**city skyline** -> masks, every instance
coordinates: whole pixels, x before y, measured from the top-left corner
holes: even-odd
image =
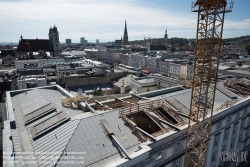
[[[18,42],[22,33],[23,39],[48,39],[48,34],[50,26],[57,26],[60,37],[60,42],[64,43],[67,38],[72,39],[72,43],[80,43],[80,37],[84,36],[90,42],[95,42],[96,38],[101,42],[113,41],[123,36],[125,18],[127,22],[128,37],[129,41],[136,40],[142,40],[144,36],[154,38],[163,38],[165,30],[167,27],[169,37],[190,38],[195,38],[197,19],[197,13],[191,12],[191,1],[187,0],[180,2],[167,0],[165,1],[157,0],[153,2],[149,1],[135,0],[120,1],[120,3],[114,3],[117,1],[111,0],[102,1],[98,0],[94,1],[86,0],[83,2],[79,0],[75,0],[71,1],[67,0],[60,1],[56,0],[51,1],[29,0],[2,0],[0,3],[0,22],[0,42]],[[250,14],[247,9],[250,4],[249,0],[234,0],[234,7],[233,12],[226,15],[223,38],[231,38],[240,36],[249,35],[250,25]]]

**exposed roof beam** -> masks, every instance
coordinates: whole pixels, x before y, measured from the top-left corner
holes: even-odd
[[[159,119],[161,122],[165,124],[178,131],[180,131],[180,129],[174,125],[165,121],[161,119]]]
[[[115,96],[114,97],[115,101],[118,101],[123,102],[125,101]]]
[[[104,119],[100,120],[100,121],[104,127],[107,132],[109,137],[114,140],[117,145],[124,153],[128,158],[128,159],[132,159],[130,155],[127,151],[122,145],[119,141],[115,136],[114,134],[108,125],[105,119]]]
[[[145,135],[154,141],[156,141],[156,139],[154,138],[155,137],[151,135],[146,132],[138,127],[135,128],[137,129]]]

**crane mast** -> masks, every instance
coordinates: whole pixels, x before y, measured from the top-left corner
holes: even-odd
[[[192,3],[192,12],[198,12],[197,28],[196,39],[196,46],[194,62],[194,73],[192,85],[192,89],[190,110],[188,128],[186,142],[186,146],[184,164],[185,167],[201,167],[206,165],[206,155],[208,147],[208,143],[210,136],[210,129],[212,118],[216,88],[221,46],[222,40],[222,36],[225,13],[231,12],[233,7],[233,2],[229,3],[225,0],[198,0]]]

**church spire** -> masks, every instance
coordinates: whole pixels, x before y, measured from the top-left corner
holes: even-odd
[[[128,36],[127,29],[126,18],[125,21],[125,26],[123,39],[123,43],[124,45],[128,45],[129,44],[128,41]]]
[[[21,41],[23,39],[22,35],[21,33],[20,40]]]
[[[165,31],[165,36],[168,36],[167,31],[167,27]]]
[[[127,29],[126,18],[125,20],[125,24],[124,35],[126,33],[127,35]]]

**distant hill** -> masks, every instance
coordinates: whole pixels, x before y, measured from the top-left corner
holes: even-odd
[[[150,39],[140,40],[131,41],[128,43],[133,44],[146,45],[144,44],[148,42],[154,45],[164,45],[164,43],[163,38],[152,38]],[[180,46],[182,47],[189,44],[189,40],[185,38],[179,38],[175,37],[173,38],[169,38],[168,40],[169,44],[171,44],[173,46]],[[195,39],[190,39],[191,44],[194,45],[195,43]]]
[[[173,46],[181,46],[181,47],[185,46],[189,44],[189,39],[192,46],[195,46],[196,39],[192,38],[192,39],[181,38],[175,37],[173,38],[169,38],[168,40],[170,45],[171,44]],[[250,44],[250,35],[246,35],[246,36],[237,37],[233,38],[227,38],[223,39],[223,45],[230,45],[231,43],[235,43],[235,42],[239,44]],[[145,45],[146,42],[150,42],[152,44],[157,44],[162,45],[164,44],[163,39],[164,38],[151,38],[151,39],[139,40],[131,41],[128,43],[133,44]]]
[[[250,35],[246,35],[246,36],[237,37],[233,38],[229,38],[223,39],[223,44],[225,45],[229,45],[236,42],[236,43],[241,44],[250,44]]]
[[[0,42],[0,45],[18,45],[18,43],[14,42]]]

